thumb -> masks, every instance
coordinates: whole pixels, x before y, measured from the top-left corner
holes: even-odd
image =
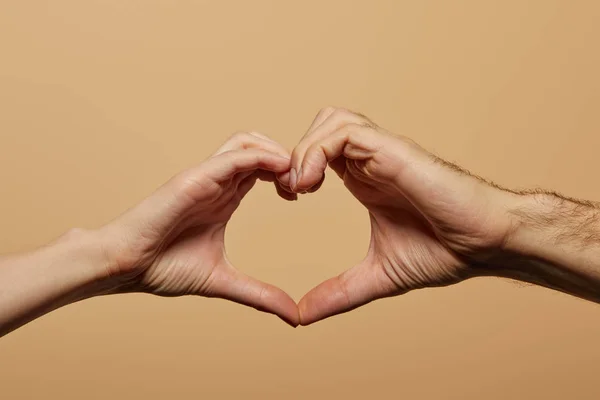
[[[335,315],[347,312],[369,303],[377,299],[395,294],[392,288],[384,284],[385,280],[381,276],[381,270],[368,262],[364,262],[343,273],[320,284],[307,293],[298,304],[301,325],[308,325]]]
[[[209,293],[201,293],[207,297],[215,297],[228,300],[257,309],[257,310],[276,315],[285,322],[293,327],[298,326],[300,322],[296,303],[288,294],[281,289],[277,287],[258,280],[247,275],[236,269],[227,262],[213,271],[212,277],[212,282],[208,290]]]

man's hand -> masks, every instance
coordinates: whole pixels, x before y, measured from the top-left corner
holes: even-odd
[[[275,181],[275,175],[290,171],[290,154],[281,146],[265,136],[255,133],[240,133],[235,135],[213,156],[202,164],[176,176],[143,202],[104,228],[109,261],[107,274],[115,279],[124,281],[123,291],[142,291],[164,296],[195,295],[228,299],[264,311],[275,314],[291,325],[297,327],[299,320],[296,303],[280,289],[252,278],[235,269],[227,259],[224,246],[224,237],[226,225],[244,197],[258,180]],[[297,196],[281,189],[280,183],[276,183],[279,194],[290,201]]]
[[[307,133],[293,151],[290,174],[280,175],[279,180],[297,194],[312,191],[321,184],[327,164],[335,171],[348,189],[368,210],[371,223],[371,243],[365,259],[349,270],[321,284],[305,295],[299,304],[301,324],[306,325],[355,308],[376,299],[402,294],[414,289],[453,284],[476,274],[473,266],[492,258],[502,247],[513,229],[514,219],[508,211],[508,206],[514,202],[512,193],[503,191],[434,156],[407,138],[394,135],[377,126],[364,116],[342,109],[326,108],[319,113]]]

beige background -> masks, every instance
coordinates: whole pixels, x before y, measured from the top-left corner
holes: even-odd
[[[600,7],[596,1],[216,1],[146,1],[12,1],[0,2],[0,252],[23,250],[45,243],[70,227],[97,227],[131,206],[176,172],[202,160],[235,130],[255,128],[293,148],[321,106],[338,105],[359,110],[390,130],[407,134],[430,150],[511,188],[541,186],[588,199],[600,199],[598,146],[600,129]],[[274,317],[222,301],[197,298],[164,299],[136,294],[93,299],[53,312],[0,340],[0,398],[5,399],[235,399],[401,398],[406,399],[597,399],[600,395],[597,376],[600,359],[600,312],[598,306],[551,291],[493,279],[479,279],[446,289],[426,290],[385,300],[307,328],[291,329]],[[229,253],[240,269],[283,287],[297,300],[315,284],[360,260],[367,248],[368,222],[364,211],[332,175],[320,192],[295,203],[281,202],[267,184],[252,192],[232,221],[227,240]]]

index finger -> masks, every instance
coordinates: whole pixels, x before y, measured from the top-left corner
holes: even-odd
[[[290,166],[290,159],[281,155],[266,150],[253,148],[240,150],[227,151],[212,158],[199,167],[204,175],[208,178],[216,182],[221,182],[231,178],[239,173],[259,170],[263,170],[278,173],[282,173],[288,171]]]
[[[313,144],[322,140],[347,125],[351,124],[367,126],[374,125],[366,117],[345,109],[337,108],[339,109],[327,109],[327,117],[323,119],[321,123],[308,132],[298,144],[292,153],[291,162],[291,167],[289,181],[289,185],[293,190],[298,191],[297,186],[302,177],[302,163],[305,155],[308,150]]]
[[[340,177],[343,177],[346,169],[346,160],[364,161],[367,162],[373,155],[376,151],[381,141],[377,139],[376,133],[362,125],[350,123],[332,133],[328,136],[320,140],[314,141],[311,145],[304,153],[303,157],[300,161],[300,166],[295,189],[297,191],[303,191],[308,190],[319,183],[328,165],[330,165]],[[378,179],[373,176],[371,178],[375,180]]]

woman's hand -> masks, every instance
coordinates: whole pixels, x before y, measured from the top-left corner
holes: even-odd
[[[224,245],[224,237],[227,224],[243,198],[252,188],[257,180],[275,181],[275,175],[290,171],[290,155],[282,146],[263,135],[255,133],[237,133],[210,158],[200,165],[177,175],[151,196],[103,229],[105,236],[110,244],[107,248],[111,262],[107,274],[124,282],[122,291],[141,291],[163,296],[194,295],[227,299],[276,315],[294,327],[299,321],[296,303],[282,290],[248,276],[233,267],[227,258]],[[276,183],[280,196],[292,201],[296,196],[284,190]]]

